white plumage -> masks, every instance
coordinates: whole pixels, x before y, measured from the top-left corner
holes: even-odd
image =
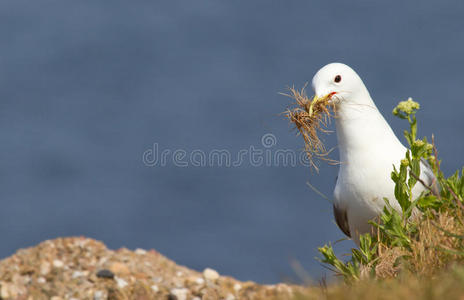
[[[394,182],[390,179],[394,164],[398,169],[401,159],[405,158],[406,149],[395,135],[391,128],[377,108],[363,82],[356,72],[346,65],[339,63],[331,63],[320,69],[313,78],[312,85],[317,97],[322,97],[328,94],[334,93],[332,97],[336,104],[336,127],[340,157],[340,166],[337,181],[334,192],[334,214],[338,225],[345,234],[353,238],[354,242],[359,243],[359,235],[371,231],[371,227],[367,222],[380,214],[385,204],[383,197],[388,198],[392,206],[399,211],[402,211],[394,196]],[[424,163],[421,167],[421,178],[429,185],[434,179],[433,174]],[[413,191],[414,197],[418,196],[425,188],[418,182]]]

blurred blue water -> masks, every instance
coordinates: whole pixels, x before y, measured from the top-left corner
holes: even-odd
[[[464,55],[463,13],[464,1],[443,1],[438,5],[431,1],[386,2],[364,1],[330,1],[315,3],[307,1],[130,1],[40,1],[11,0],[0,2],[0,237],[0,257],[10,256],[17,248],[33,245],[45,239],[61,236],[83,235],[102,240],[110,247],[154,248],[177,262],[199,270],[208,266],[241,279],[268,283],[295,276],[288,262],[298,259],[316,280],[326,271],[314,260],[317,246],[344,237],[333,222],[331,205],[306,186],[308,180],[325,194],[331,195],[338,167],[322,165],[320,174],[311,173],[307,167],[260,166],[179,168],[170,163],[163,167],[146,167],[142,161],[142,154],[156,143],[163,149],[205,150],[227,149],[233,154],[252,145],[260,147],[263,134],[272,133],[278,138],[276,148],[299,150],[303,145],[280,114],[290,101],[279,94],[288,85],[303,86],[323,64],[338,60],[349,64],[362,76],[379,108],[399,135],[406,124],[390,116],[396,102],[411,96],[423,104],[419,116],[420,135],[436,134],[444,171],[448,174],[464,164],[463,112]],[[347,240],[338,245],[341,252],[348,250],[353,244]],[[333,135],[325,139],[329,145],[337,145]]]

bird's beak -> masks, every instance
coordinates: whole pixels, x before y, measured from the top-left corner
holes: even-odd
[[[318,96],[316,92],[310,103],[309,110],[309,115],[311,116],[313,112],[313,107],[314,107],[316,103],[321,102],[331,104],[333,104],[333,101],[332,96],[336,94],[336,92],[333,92],[326,94],[323,96]]]
[[[330,93],[320,96],[317,93],[314,95],[313,102],[317,102],[321,100],[322,99],[329,99],[328,103],[333,103],[333,101],[336,100],[332,97],[338,93],[335,92],[330,92]]]

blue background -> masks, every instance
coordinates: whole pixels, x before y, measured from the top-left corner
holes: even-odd
[[[45,1],[6,0],[0,2],[0,257],[6,257],[21,247],[31,246],[43,240],[60,236],[82,235],[102,240],[111,248],[154,248],[179,263],[198,270],[209,267],[240,279],[271,283],[287,278],[298,279],[290,265],[295,258],[317,280],[325,271],[315,259],[317,247],[344,237],[333,221],[331,204],[305,185],[308,180],[329,197],[332,193],[338,167],[321,164],[320,174],[313,173],[305,166],[253,166],[247,162],[239,167],[177,167],[170,162],[165,166],[146,167],[141,155],[155,143],[162,149],[205,150],[226,149],[232,153],[254,146],[262,148],[261,137],[268,132],[275,135],[277,143],[272,149],[301,149],[303,143],[280,114],[290,101],[279,94],[288,85],[303,86],[322,65],[335,61],[348,63],[360,74],[381,111],[398,134],[406,127],[406,123],[392,116],[391,111],[398,101],[411,96],[422,104],[419,117],[420,135],[436,135],[444,172],[448,175],[464,164],[463,113],[464,55],[464,1],[452,1],[233,1],[204,0],[192,1]],[[353,246],[351,240],[337,244],[340,253]],[[325,138],[328,146],[336,146],[335,134]]]

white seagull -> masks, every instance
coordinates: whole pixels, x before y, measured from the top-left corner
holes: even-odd
[[[384,198],[388,198],[393,208],[401,212],[401,208],[394,195],[394,183],[391,179],[391,173],[394,165],[399,169],[400,162],[405,156],[407,150],[396,136],[391,128],[377,108],[363,82],[356,72],[347,65],[339,63],[331,63],[321,68],[312,79],[312,86],[317,98],[331,95],[333,100],[336,104],[336,129],[338,142],[340,167],[334,193],[333,209],[336,222],[339,227],[345,234],[353,239],[355,243],[359,245],[359,235],[372,231],[369,221],[380,215],[385,204]],[[433,173],[425,162],[421,166],[420,178],[429,186],[435,181]],[[413,190],[413,197],[418,197],[425,187],[418,182]]]

